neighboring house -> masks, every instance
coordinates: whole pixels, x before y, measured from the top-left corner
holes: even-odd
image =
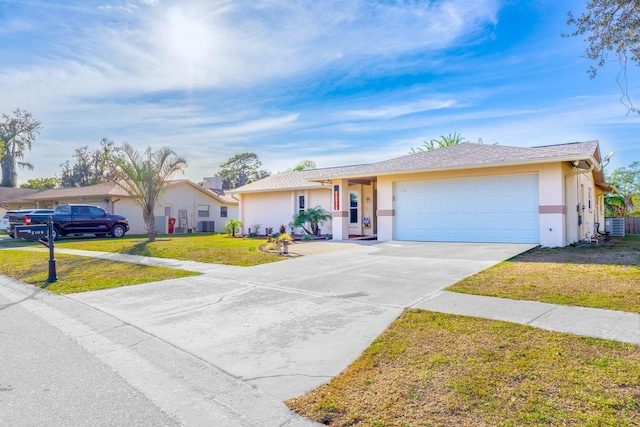
[[[26,200],[25,197],[35,194],[44,190],[33,189],[29,189],[6,187],[0,187],[0,217],[9,210],[35,208],[34,201]]]
[[[303,171],[290,171],[277,174],[233,190],[240,200],[239,218],[246,227],[256,223],[276,229],[281,224],[288,224],[296,212],[309,207],[320,206],[332,213],[333,219],[322,227],[322,233],[331,233],[334,240],[344,240],[354,236],[376,236],[380,241],[399,240],[427,241],[532,243],[550,247],[563,246],[595,236],[595,224],[600,223],[600,232],[604,227],[604,194],[612,189],[605,181],[598,141],[590,141],[528,148],[520,147],[466,143],[370,164]]]
[[[198,185],[189,180],[169,180],[162,198],[155,209],[157,232],[163,234],[169,232],[169,218],[175,218],[175,225],[174,232],[181,233],[204,231],[223,232],[226,221],[238,217],[238,200],[216,188],[205,188]],[[61,203],[74,203],[89,204],[101,207],[114,214],[124,215],[128,219],[130,226],[129,234],[145,234],[146,230],[142,215],[141,209],[134,199],[130,196],[115,183],[105,183],[85,187],[44,190],[32,195],[25,196],[25,200],[29,201],[31,205],[26,207],[54,208]],[[211,186],[211,182],[205,178],[205,185]]]

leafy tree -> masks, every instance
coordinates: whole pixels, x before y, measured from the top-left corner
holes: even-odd
[[[60,184],[60,179],[55,177],[49,178],[39,178],[31,179],[27,180],[27,182],[20,185],[20,188],[37,189],[50,189],[57,188]]]
[[[66,188],[94,185],[108,180],[110,173],[110,164],[108,160],[110,153],[116,150],[114,142],[105,138],[100,143],[100,147],[93,151],[89,151],[88,146],[81,147],[75,150],[74,158],[76,159],[73,165],[67,161],[59,166],[62,168],[61,179],[61,187]]]
[[[262,164],[255,153],[245,152],[234,156],[221,165],[221,168],[218,174],[222,179],[222,183],[223,189],[228,190],[240,187],[246,184],[269,176],[270,172],[260,169]]]
[[[224,231],[229,235],[233,237],[236,237],[236,233],[239,233],[243,225],[241,221],[238,219],[233,219],[226,222],[224,227]]]
[[[618,217],[625,216],[627,212],[627,204],[624,196],[617,194],[606,194],[604,198],[605,217]]]
[[[409,154],[413,154],[420,153],[430,151],[440,148],[457,145],[462,142],[465,142],[464,138],[458,133],[455,132],[446,136],[440,136],[439,139],[433,139],[429,142],[425,141],[421,147],[412,148]]]
[[[577,18],[572,12],[568,13],[567,25],[575,26],[575,31],[569,34],[564,34],[565,37],[585,36],[584,41],[588,43],[585,49],[585,57],[597,62],[595,66],[590,66],[589,73],[591,78],[595,78],[598,68],[606,65],[610,53],[614,53],[620,66],[617,82],[622,94],[621,102],[626,105],[629,111],[639,111],[633,105],[629,96],[627,86],[627,62],[631,61],[640,66],[640,0],[588,0],[587,5],[587,11]]]
[[[170,176],[177,172],[183,172],[188,163],[184,158],[177,156],[175,152],[168,147],[164,147],[152,153],[150,146],[142,153],[137,152],[131,145],[126,142],[109,155],[108,160],[112,167],[112,171],[115,182],[125,191],[132,196],[141,208],[148,236],[150,242],[154,241],[157,230],[155,223],[154,209],[164,190],[166,181]]]
[[[294,216],[290,226],[295,227],[301,227],[307,234],[314,235],[319,235],[319,225],[324,222],[332,218],[332,214],[319,206],[314,207],[301,212]],[[308,223],[310,230],[304,226]]]
[[[293,169],[293,171],[300,171],[307,170],[316,169],[316,165],[314,161],[310,160],[304,160],[299,163]]]
[[[30,151],[33,143],[41,127],[41,123],[37,120],[28,112],[18,108],[13,113],[13,117],[3,113],[0,125],[0,166],[2,170],[2,178],[0,186],[5,187],[17,187],[17,167],[26,168],[33,171],[33,166],[29,163],[20,161],[24,158],[26,149]]]
[[[608,180],[621,193],[618,195],[607,195],[605,202],[605,209],[608,202],[612,205],[612,212],[616,212],[616,216],[625,215],[634,212],[633,206],[640,207],[640,162],[635,161],[628,166],[614,170]]]

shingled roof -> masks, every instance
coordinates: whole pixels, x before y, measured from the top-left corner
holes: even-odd
[[[497,145],[489,145],[465,142],[457,145],[420,153],[412,154],[376,163],[345,168],[338,174],[317,177],[316,179],[329,179],[376,175],[384,175],[402,173],[410,173],[428,171],[502,166],[524,164],[544,163],[562,161],[587,160],[596,156],[599,163],[598,141],[588,141],[556,145],[533,147],[520,147]]]
[[[289,171],[276,174],[231,191],[233,193],[248,193],[278,190],[302,190],[322,187],[322,182],[332,179],[339,179],[370,177],[403,173],[416,173],[430,171],[465,169],[569,161],[587,161],[593,159],[597,164],[595,170],[598,180],[604,183],[604,177],[599,165],[601,160],[597,141],[588,141],[535,147],[521,147],[498,145],[488,145],[469,142],[425,152],[407,155],[375,163],[301,171]]]
[[[84,187],[60,188],[41,191],[35,194],[25,196],[24,199],[34,201],[45,200],[54,200],[84,197],[101,197],[118,196],[131,197],[119,185],[113,182],[108,182]],[[198,190],[217,200],[222,204],[238,204],[238,200],[229,195],[219,194],[211,190],[202,187],[189,180],[171,180],[167,182],[167,186],[172,186],[181,183],[185,183]]]
[[[82,187],[60,188],[45,190],[33,195],[26,197],[29,200],[37,201],[38,200],[54,200],[66,198],[83,197],[90,197],[95,196],[99,197],[114,196],[125,196],[128,194],[116,184],[111,182]]]

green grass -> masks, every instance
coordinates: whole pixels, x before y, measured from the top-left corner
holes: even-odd
[[[62,239],[56,242],[55,247],[138,255],[163,258],[242,266],[249,266],[278,261],[284,259],[274,254],[266,254],[258,251],[258,247],[266,241],[259,239],[233,238],[223,234],[203,234],[198,233],[182,235],[160,235],[155,242],[148,242],[146,237],[136,237],[126,236],[121,239]]]
[[[58,280],[46,286],[47,290],[61,294],[66,294],[118,287],[191,276],[201,274],[182,270],[125,263],[71,255],[55,254]],[[23,282],[44,287],[48,276],[48,264],[49,256],[48,252],[39,252],[7,249],[0,251],[1,260],[0,267],[0,274],[12,277]]]
[[[640,313],[640,235],[630,235],[620,239],[615,239],[610,245],[590,246],[574,246],[562,248],[532,250],[465,279],[448,288],[449,291],[524,300],[626,311]]]
[[[640,346],[551,332],[516,324],[409,309],[369,346],[357,360],[338,376],[306,395],[285,402],[295,411],[311,419],[334,426],[373,425],[396,426],[406,425],[517,426],[560,425],[591,426],[640,426]]]

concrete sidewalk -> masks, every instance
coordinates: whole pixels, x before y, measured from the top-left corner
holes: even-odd
[[[464,294],[445,291],[441,291],[415,304],[413,307],[434,311],[524,324],[544,329],[578,335],[624,342],[634,344],[640,344],[640,314],[609,310],[552,304]]]

